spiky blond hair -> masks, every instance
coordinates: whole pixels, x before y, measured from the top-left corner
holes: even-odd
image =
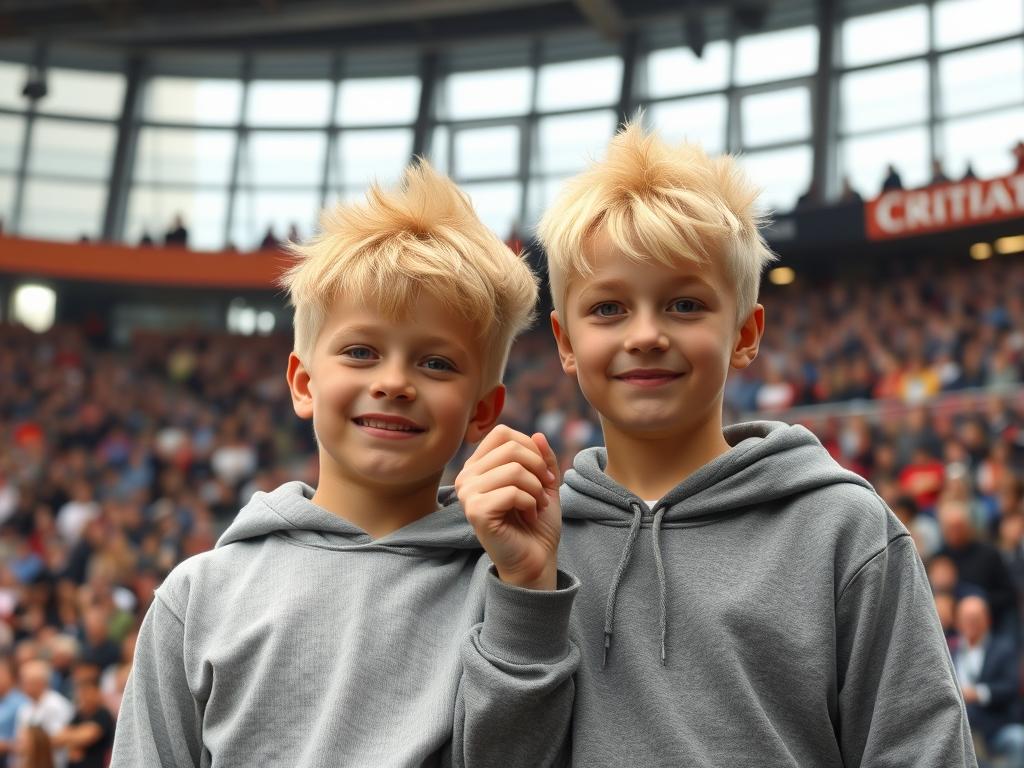
[[[756,305],[762,269],[775,258],[758,230],[765,219],[754,210],[758,192],[730,155],[712,158],[696,143],[668,144],[655,133],[644,131],[639,118],[625,126],[610,142],[605,158],[569,180],[538,226],[538,236],[546,251],[551,292],[556,311],[561,309],[570,280],[588,275],[593,271],[586,252],[588,243],[600,230],[627,257],[638,262],[655,261],[672,267],[684,260],[705,264],[721,259],[735,284],[739,323]]]
[[[520,254],[513,253],[477,216],[467,195],[445,176],[434,170],[424,159],[406,169],[401,181],[393,190],[371,185],[364,202],[337,206],[322,213],[319,233],[309,242],[289,247],[297,261],[279,279],[294,309],[295,353],[308,366],[316,343],[333,303],[339,300],[370,303],[390,319],[403,320],[422,290],[478,328],[484,360],[485,385],[499,384],[513,339],[531,323],[538,293],[536,279]]]

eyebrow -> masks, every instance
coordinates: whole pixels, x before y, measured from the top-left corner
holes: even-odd
[[[378,326],[370,324],[359,324],[340,328],[329,337],[329,344],[334,345],[343,337],[351,335],[356,336],[369,336],[373,338],[388,334]],[[464,353],[468,353],[464,345],[453,339],[437,335],[413,336],[412,341],[415,346],[439,346],[454,349]]]
[[[617,278],[606,278],[587,283],[580,292],[585,293],[591,291],[598,291],[609,290],[628,287],[628,281]],[[714,289],[713,285],[702,277],[698,275],[688,275],[684,276],[675,277],[665,283],[666,286],[673,288],[680,288],[692,285],[696,285],[710,289]]]

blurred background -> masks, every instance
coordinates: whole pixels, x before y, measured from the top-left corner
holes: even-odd
[[[727,384],[727,422],[770,417],[807,425],[839,462],[866,476],[912,532],[928,570],[981,752],[996,760],[1024,760],[1020,658],[1024,549],[1024,8],[1023,0],[732,0],[378,0],[372,4],[338,0],[164,0],[5,0],[0,11],[0,766],[68,743],[70,718],[102,725],[88,748],[71,749],[71,765],[103,765],[139,624],[161,579],[182,559],[209,548],[251,494],[295,478],[317,484],[311,427],[294,416],[283,377],[291,340],[291,314],[271,282],[287,261],[280,246],[314,234],[319,208],[359,198],[370,182],[391,183],[415,155],[425,155],[466,189],[485,222],[542,269],[533,227],[561,184],[599,153],[621,122],[637,113],[669,138],[697,140],[713,153],[738,152],[774,217],[765,234],[781,258],[764,280],[767,334],[758,361]],[[545,321],[512,351],[506,423],[547,433],[566,466],[577,450],[602,442],[597,418],[559,366]],[[46,728],[15,733],[24,707],[49,713]]]

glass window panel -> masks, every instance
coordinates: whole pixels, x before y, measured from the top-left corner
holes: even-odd
[[[235,131],[149,128],[142,128],[139,135],[134,176],[136,180],[164,183],[177,183],[191,185],[225,185],[229,184],[237,137]]]
[[[728,104],[727,99],[724,95],[704,96],[679,101],[661,102],[651,105],[648,111],[653,124],[665,139],[671,141],[689,141],[699,143],[709,154],[719,154],[726,150],[726,127]]]
[[[51,68],[47,72],[48,95],[39,102],[40,112],[66,114],[80,116],[115,118],[120,116],[123,106],[125,79],[121,73],[111,73],[89,72],[56,68]]]
[[[952,115],[997,106],[1018,104],[1024,101],[1024,43],[1016,41],[975,50],[943,56],[939,61],[939,78],[943,115]]]
[[[0,223],[4,229],[8,228],[10,222],[13,205],[15,185],[15,177],[10,175],[2,174],[0,177]]]
[[[227,190],[198,190],[134,187],[129,198],[125,235],[127,243],[137,244],[146,233],[157,243],[161,243],[175,216],[180,214],[189,233],[188,247],[195,250],[218,250],[224,248],[224,234],[227,211]]]
[[[410,160],[412,149],[412,131],[398,130],[354,131],[341,133],[338,149],[340,164],[332,182],[346,187],[367,185],[373,182],[378,182],[386,185],[395,183]]]
[[[545,211],[555,200],[568,176],[532,179],[529,184],[526,220],[527,227],[537,223]]]
[[[462,189],[470,196],[477,214],[483,223],[504,240],[519,229],[520,211],[521,184],[517,182],[495,182],[462,185]]]
[[[623,61],[618,56],[594,59],[545,65],[541,67],[538,94],[538,109],[543,110],[567,109],[616,103],[619,97]]]
[[[454,176],[460,180],[492,176],[515,175],[519,168],[520,131],[518,126],[511,125],[477,129],[456,130],[454,148],[455,155]]]
[[[742,156],[740,162],[755,183],[763,190],[758,202],[762,209],[789,211],[794,207],[798,197],[807,191],[810,184],[812,169],[812,151],[810,146],[805,145],[791,148],[746,154]]]
[[[12,116],[0,115],[0,171],[16,171],[20,160],[20,156],[24,134],[24,118],[19,116]]]
[[[26,82],[27,70],[24,65],[7,62],[0,62],[0,106],[7,108],[22,110],[27,108],[28,102],[22,94],[22,90]]]
[[[1020,33],[1024,27],[1024,5],[1018,0],[939,0],[934,6],[935,22],[935,43],[937,48],[947,48]]]
[[[607,110],[597,112],[544,118],[539,120],[537,150],[534,154],[534,170],[543,174],[558,173],[571,173],[582,169],[589,160],[601,154],[614,133],[616,126],[616,117],[614,111]]]
[[[301,232],[308,234],[312,232],[317,221],[320,207],[320,190],[282,191],[273,191],[241,189],[236,193],[231,237],[233,244],[241,250],[252,250],[260,245],[270,227],[276,238],[282,240],[286,237],[291,225],[295,224]]]
[[[342,125],[412,124],[417,116],[420,93],[420,82],[419,77],[405,77],[352,79],[343,81],[340,85],[337,115],[337,121]]]
[[[322,180],[326,147],[326,134],[321,132],[253,132],[248,136],[247,147],[242,157],[240,176],[244,183],[255,185],[288,185],[303,186],[319,184]]]
[[[817,30],[813,25],[786,30],[742,37],[737,44],[736,82],[742,86],[810,74],[817,69],[818,35]]]
[[[882,128],[896,124],[924,121],[928,118],[929,87],[928,68],[924,60],[910,63],[852,73],[843,76],[840,84],[841,128],[842,132],[856,132]]]
[[[115,126],[46,119],[39,119],[34,123],[29,172],[33,174],[45,174],[96,179],[108,177],[116,138]]]
[[[448,163],[450,133],[447,126],[438,126],[433,132],[430,144],[428,155],[431,162],[436,169],[444,173],[449,173],[449,161]]]
[[[460,72],[451,74],[445,79],[440,114],[445,119],[461,120],[525,114],[530,110],[533,85],[533,71],[525,67],[471,72]]]
[[[1021,138],[1024,121],[1024,109],[1017,108],[1003,112],[950,121],[942,126],[942,140],[944,168],[951,178],[960,178],[966,170],[967,162],[971,163],[975,174],[980,178],[1000,177],[1012,173],[1016,166],[1015,158],[1011,154],[1011,150]]]
[[[690,48],[683,47],[654,51],[649,55],[647,65],[648,95],[654,98],[723,89],[728,85],[730,44],[724,41],[716,41],[705,46],[702,57],[698,58]]]
[[[94,240],[99,234],[107,198],[107,185],[103,183],[62,182],[37,179],[26,179],[25,195],[19,234],[30,237],[59,240],[75,241],[84,236]]]
[[[840,174],[850,178],[852,185],[866,200],[879,195],[888,164],[894,164],[905,187],[912,188],[926,185],[931,179],[927,128],[919,127],[870,136],[849,138],[839,143]]]
[[[807,88],[801,87],[745,96],[741,103],[743,146],[748,147],[801,139],[808,137],[811,131],[810,118],[810,94]]]
[[[858,66],[926,53],[928,45],[928,10],[923,4],[904,8],[851,18],[842,23],[842,63],[849,67]]]
[[[154,77],[145,86],[144,115],[146,120],[189,123],[199,125],[232,125],[238,123],[241,111],[242,85],[241,81],[222,79],[203,79],[168,77]]]
[[[265,81],[253,81],[250,85],[245,118],[250,125],[269,126],[319,126],[328,124],[332,84],[328,81],[269,80]]]

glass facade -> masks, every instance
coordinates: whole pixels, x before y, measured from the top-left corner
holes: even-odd
[[[360,198],[369,183],[392,184],[415,154],[425,155],[469,192],[483,219],[501,236],[527,234],[565,180],[600,154],[622,118],[639,114],[671,140],[699,141],[710,153],[733,152],[764,190],[763,205],[785,213],[810,186],[817,168],[827,198],[835,199],[845,177],[866,199],[875,195],[891,162],[907,186],[927,184],[937,159],[948,177],[1001,175],[1013,170],[1012,148],[1024,124],[1024,5],[1018,0],[940,0],[908,4],[846,0],[838,6],[827,47],[812,3],[787,17],[773,11],[752,25],[712,9],[705,17],[705,41],[693,45],[685,25],[658,23],[638,30],[629,46],[611,43],[588,31],[452,46],[435,55],[408,50],[355,53],[154,55],[135,68],[117,62],[91,67],[58,50],[51,51],[47,96],[31,104],[20,92],[30,71],[25,53],[0,57],[0,215],[6,231],[33,237],[67,239],[161,240],[179,215],[189,229],[189,245],[197,249],[257,248],[268,232],[282,240],[294,226],[302,238],[313,233],[321,206]]]

